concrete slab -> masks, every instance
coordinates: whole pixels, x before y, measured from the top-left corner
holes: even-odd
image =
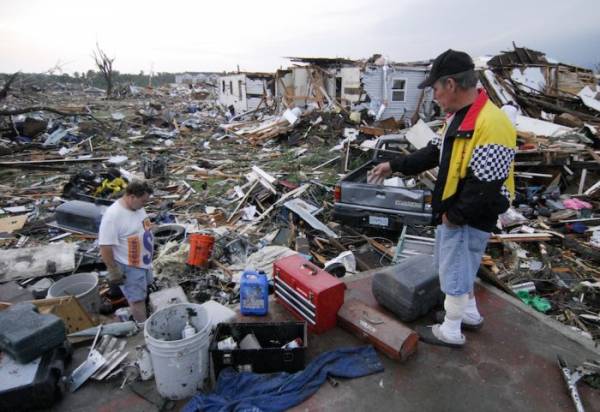
[[[365,410],[406,410],[451,411],[477,410],[494,411],[566,411],[574,409],[557,365],[556,355],[560,353],[573,367],[588,359],[598,359],[598,353],[590,350],[535,317],[528,310],[477,284],[476,295],[486,323],[481,331],[466,334],[468,346],[458,350],[420,343],[417,354],[402,364],[381,356],[386,369],[384,373],[341,383],[336,389],[326,384],[315,395],[292,410],[296,411]],[[339,346],[360,344],[358,339],[343,331],[337,329],[311,341],[310,353],[332,349]],[[361,298],[367,302],[376,305],[370,294],[370,276],[360,280],[348,282],[349,290],[347,295]],[[586,410],[600,410],[600,392],[581,383],[578,387]],[[431,323],[425,319],[408,326]]]
[[[325,383],[316,394],[292,410],[297,411],[366,411],[395,410],[458,411],[529,411],[533,410],[556,411],[574,410],[573,406],[557,366],[556,355],[560,353],[573,367],[588,359],[599,359],[598,353],[574,340],[572,336],[562,333],[560,325],[538,320],[538,315],[489,288],[477,284],[476,291],[481,311],[485,318],[485,327],[480,331],[467,334],[467,346],[459,350],[428,345],[421,342],[416,354],[402,364],[379,354],[386,369],[383,373],[362,378],[343,381],[335,388]],[[162,402],[155,389],[153,381],[136,384],[134,388],[119,389],[121,380],[109,382],[88,382],[74,394],[69,394],[51,411],[153,411],[162,408]],[[308,341],[308,360],[334,348],[364,345],[359,339],[338,327],[322,335],[310,335]],[[372,305],[377,305],[370,293],[370,274],[347,279],[347,296],[358,298]],[[265,317],[240,317],[236,321],[270,321],[293,320],[292,316],[279,304],[271,301],[269,314]],[[586,411],[600,410],[600,393],[580,383],[579,388]],[[87,352],[87,347],[77,350],[72,369],[80,363]],[[143,334],[129,338],[128,348],[133,348],[143,341]],[[186,401],[180,401],[166,406],[178,410]],[[427,318],[410,325],[431,323]]]

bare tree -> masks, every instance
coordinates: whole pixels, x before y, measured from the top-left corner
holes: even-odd
[[[0,91],[0,100],[4,99],[8,96],[11,85],[15,80],[20,72],[16,72],[11,76],[7,79],[3,87]]]
[[[96,50],[94,50],[93,55],[96,65],[104,78],[107,85],[106,94],[107,98],[110,98],[112,96],[113,82],[113,77],[114,71],[112,66],[115,58],[109,58],[104,51],[100,48],[98,42],[96,45]]]
[[[66,64],[67,63],[62,63],[59,58],[53,67],[49,68],[46,72],[47,74],[52,75],[59,74],[63,74],[64,72],[64,70],[63,69]]]

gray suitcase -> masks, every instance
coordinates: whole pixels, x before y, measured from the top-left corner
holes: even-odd
[[[433,257],[429,255],[417,255],[406,258],[398,264],[385,268],[374,275],[372,283],[372,292],[378,303],[396,315],[401,321],[410,322],[426,314],[433,308],[443,302],[443,294],[440,289],[438,275],[434,267]]]
[[[57,316],[50,314],[41,314],[37,312],[37,307],[29,303],[20,303],[0,312],[0,350],[4,351],[17,361],[21,363],[28,363],[39,357],[46,352],[64,343],[66,336],[64,322]]]

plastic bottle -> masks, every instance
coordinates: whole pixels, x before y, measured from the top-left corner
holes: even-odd
[[[182,339],[185,339],[190,337],[196,334],[197,332],[195,328],[193,327],[188,319],[182,331]]]
[[[154,375],[151,359],[151,356],[146,346],[147,345],[141,345],[136,347],[137,354],[137,358],[136,362],[138,366],[140,372],[140,376],[143,381],[147,380],[153,377]]]
[[[298,337],[282,346],[282,349],[291,349],[298,348],[303,346],[303,342],[302,338]]]
[[[245,270],[242,275],[240,281],[240,311],[242,315],[263,316],[268,313],[268,283],[266,274],[252,270]]]

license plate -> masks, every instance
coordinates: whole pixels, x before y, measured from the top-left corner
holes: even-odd
[[[374,225],[387,227],[389,222],[389,220],[387,217],[377,216],[369,216],[369,224]]]

